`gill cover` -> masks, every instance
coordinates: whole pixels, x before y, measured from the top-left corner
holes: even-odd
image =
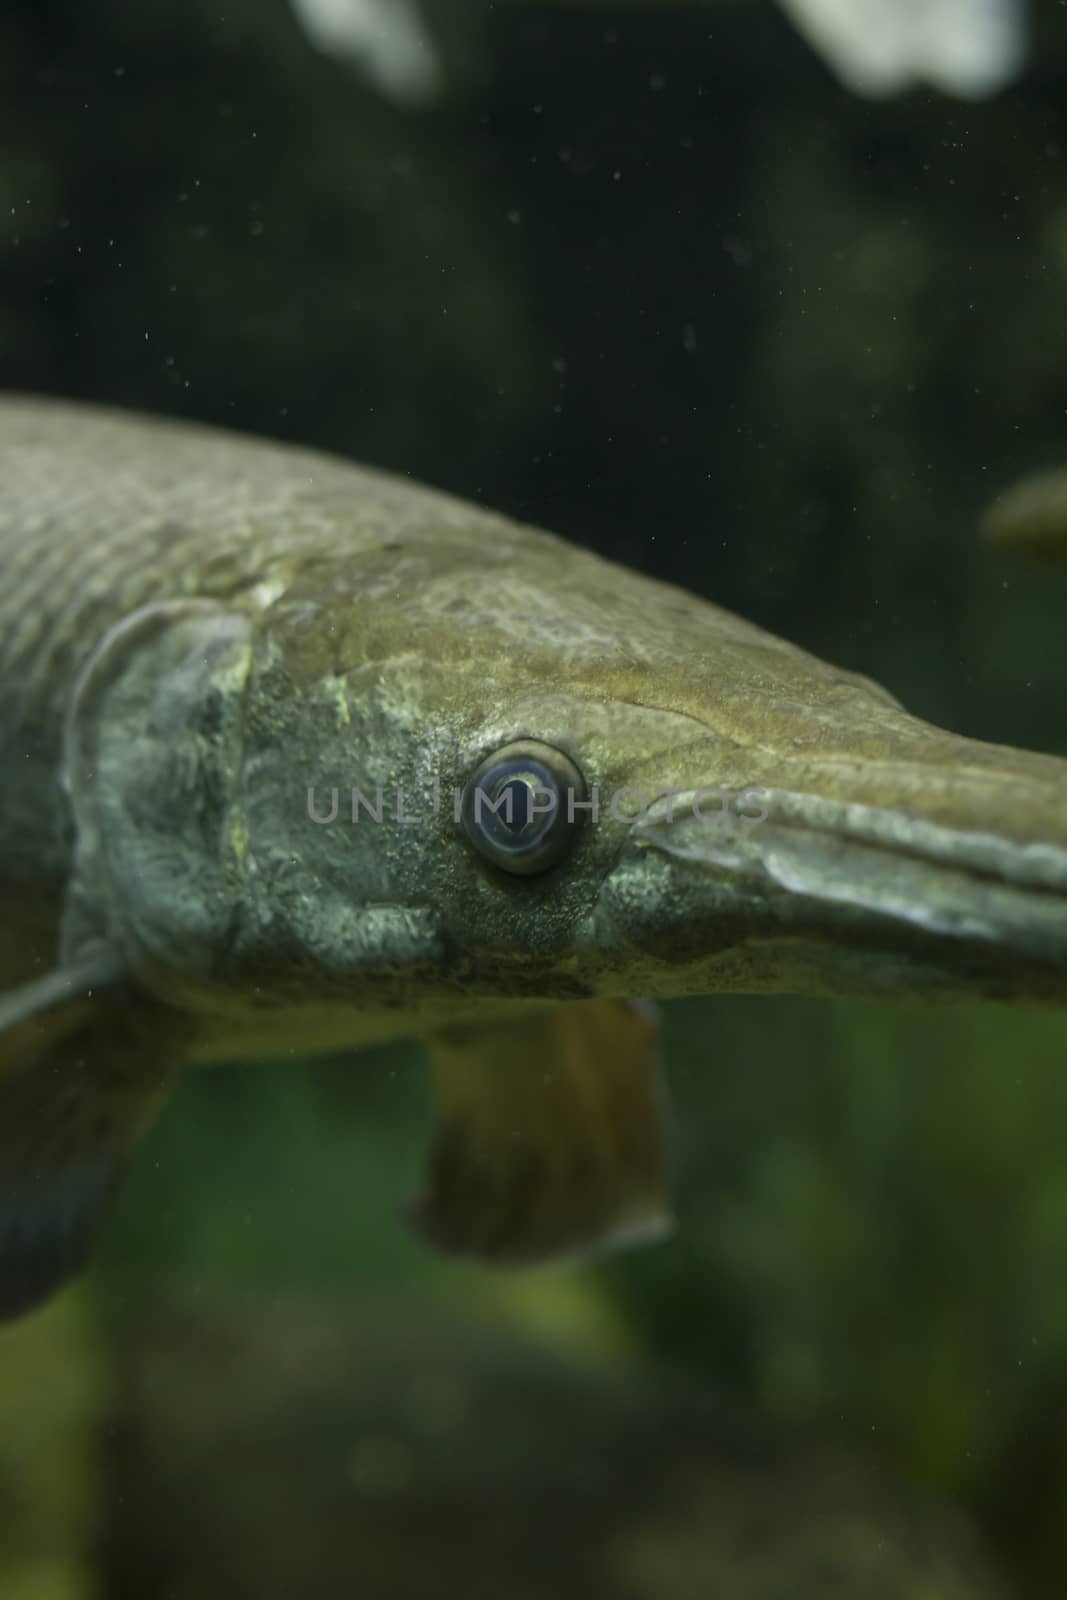
[[[240,797],[242,696],[251,662],[250,621],[206,601],[178,600],[145,606],[111,629],[92,656],[75,689],[66,721],[62,781],[68,795],[74,836],[74,866],[63,918],[60,955],[64,963],[80,961],[87,948],[106,948],[140,977],[150,968],[189,974],[209,970],[225,946],[235,911],[244,850]]]

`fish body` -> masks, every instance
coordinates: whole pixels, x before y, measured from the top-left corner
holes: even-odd
[[[433,490],[305,450],[190,426],[21,396],[0,402],[0,886],[0,1309],[15,1314],[41,1299],[80,1266],[130,1147],[186,1062],[350,1047],[411,1034],[430,1043],[442,1112],[418,1217],[436,1243],[495,1260],[527,1260],[662,1231],[668,1209],[653,1024],[629,998],[729,991],[951,996],[1062,1003],[1067,962],[1067,762],[961,739],[909,716],[883,688],[826,664],[696,597]]]

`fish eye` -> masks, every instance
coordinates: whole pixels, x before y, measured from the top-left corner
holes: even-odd
[[[523,875],[541,873],[558,863],[573,845],[585,816],[586,783],[578,767],[559,749],[535,740],[523,739],[511,743],[484,759],[472,775],[463,794],[462,821],[468,838],[485,859],[507,872]]]

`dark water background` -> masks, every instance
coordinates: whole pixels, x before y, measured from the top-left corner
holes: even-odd
[[[0,384],[194,417],[330,447],[498,506],[691,589],[888,686],[915,712],[975,736],[1067,753],[1067,575],[1036,574],[980,548],[975,523],[993,494],[1025,469],[1067,464],[1067,8],[1037,5],[1032,63],[1016,89],[975,105],[920,92],[880,104],[850,97],[769,4],[442,4],[429,8],[450,70],[449,92],[423,110],[391,106],[350,67],[312,50],[282,0],[9,0],[0,17]],[[668,1066],[679,1109],[680,1230],[671,1245],[594,1270],[501,1280],[434,1261],[409,1240],[396,1214],[413,1181],[429,1115],[417,1050],[379,1051],[371,1061],[192,1075],[145,1151],[92,1280],[39,1319],[0,1336],[0,1592],[6,1600],[273,1600],[284,1595],[536,1600],[550,1592],[615,1600],[1056,1596],[1067,1568],[1067,1027],[1054,1016],[762,1000],[715,1000],[666,1008]]]

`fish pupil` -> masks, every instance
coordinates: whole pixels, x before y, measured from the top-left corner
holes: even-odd
[[[537,840],[552,823],[558,806],[558,798],[555,786],[547,772],[529,771],[515,772],[513,768],[506,768],[490,786],[490,805],[483,809],[483,818],[497,835],[516,845],[528,845]]]
[[[502,795],[507,796],[501,813],[504,826],[513,834],[518,835],[525,831],[532,821],[533,794],[529,783],[521,778],[514,778],[501,786],[496,797],[499,801]]]
[[[488,860],[510,872],[523,873],[544,872],[564,855],[581,815],[563,807],[563,794],[584,798],[585,786],[581,773],[563,753],[531,740],[516,741],[482,763],[465,794],[463,822],[469,839]]]

